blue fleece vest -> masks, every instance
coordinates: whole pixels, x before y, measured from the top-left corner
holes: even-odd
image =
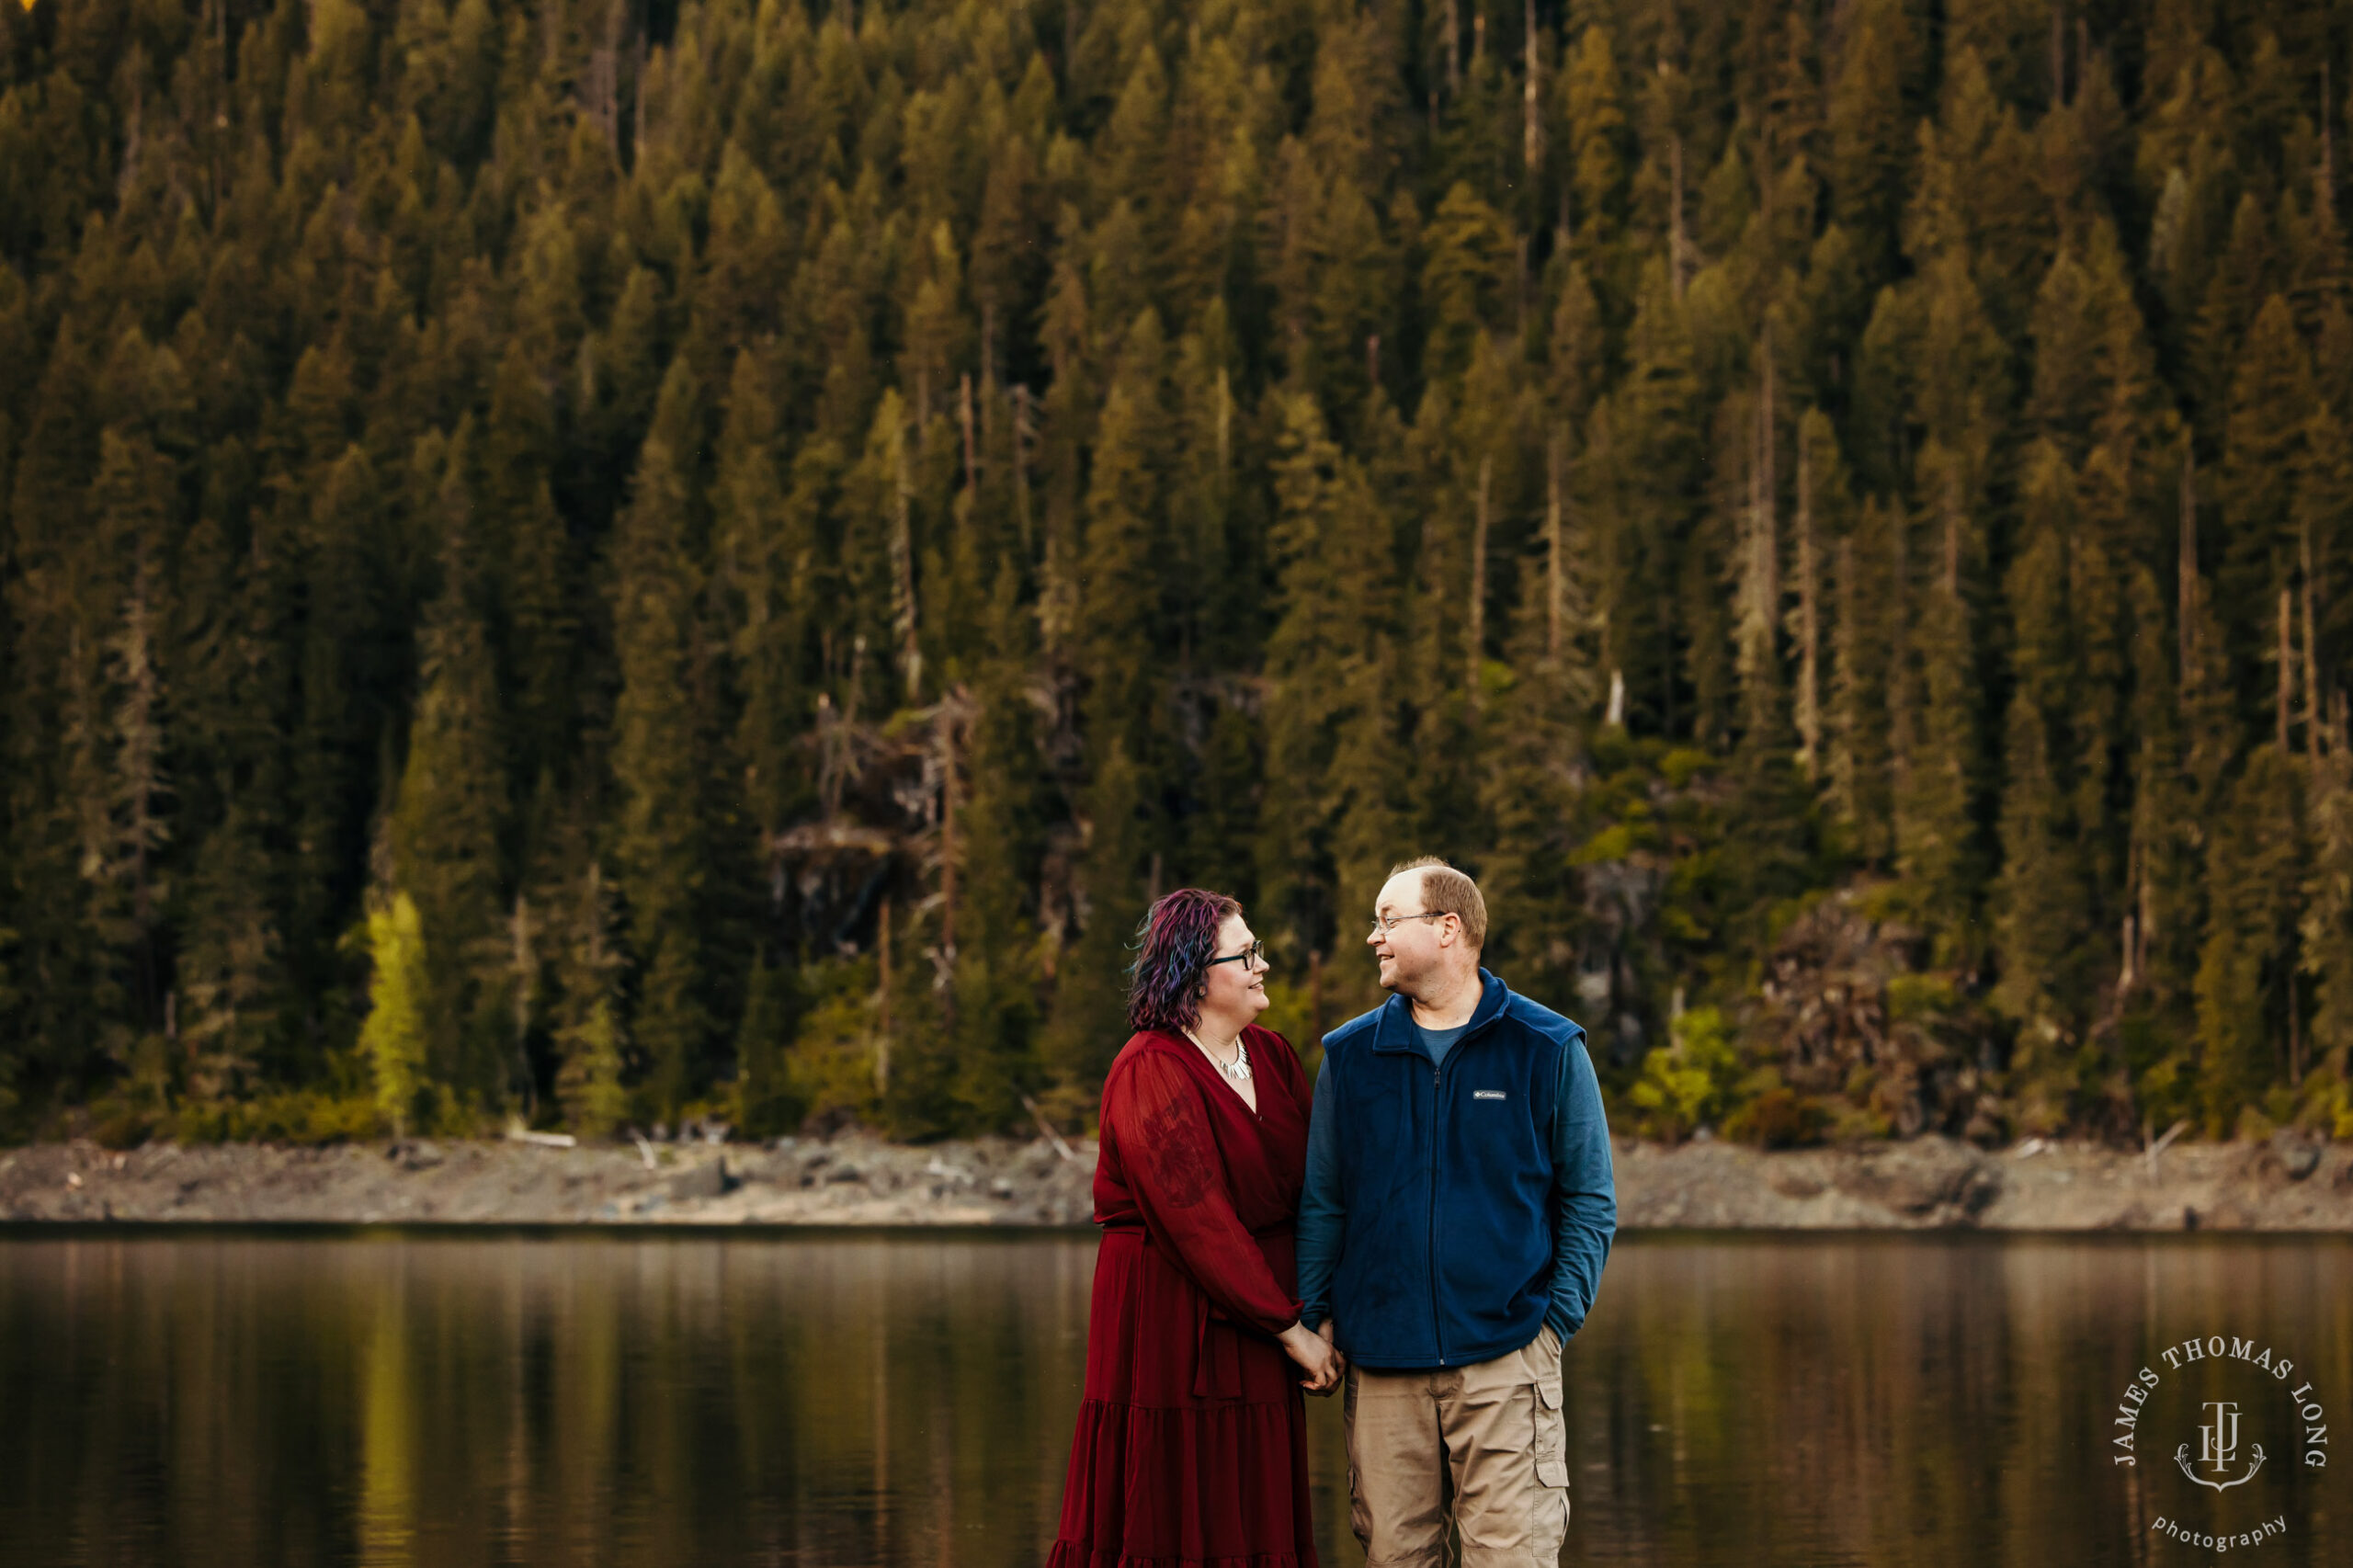
[[[1416,1045],[1407,1000],[1398,997],[1325,1037],[1326,1072],[1333,1079],[1340,1189],[1346,1199],[1345,1240],[1330,1296],[1340,1346],[1352,1361],[1378,1369],[1422,1369],[1474,1363],[1521,1347],[1535,1338],[1546,1316],[1553,1261],[1552,1125],[1565,1052],[1576,1026],[1512,992],[1483,970],[1483,994],[1467,1030],[1436,1070]]]

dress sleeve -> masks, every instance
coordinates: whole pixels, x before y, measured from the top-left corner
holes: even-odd
[[[1214,1304],[1229,1317],[1277,1335],[1299,1321],[1300,1304],[1280,1288],[1251,1234],[1235,1213],[1225,1185],[1223,1159],[1211,1131],[1198,1084],[1182,1065],[1156,1051],[1141,1051],[1107,1087],[1104,1118],[1117,1138],[1125,1174],[1155,1244],[1165,1245]]]

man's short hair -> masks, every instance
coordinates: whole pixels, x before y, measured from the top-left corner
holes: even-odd
[[[1422,900],[1427,912],[1455,915],[1461,922],[1467,943],[1473,951],[1483,950],[1487,928],[1487,913],[1482,893],[1472,879],[1440,858],[1427,856],[1407,860],[1392,867],[1389,874],[1392,878],[1409,871],[1421,871]]]

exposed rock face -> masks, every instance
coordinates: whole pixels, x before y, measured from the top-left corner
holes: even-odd
[[[1853,1107],[1874,1131],[1905,1140],[1930,1131],[1991,1142],[2000,1133],[1983,1079],[1993,1035],[1990,1020],[1946,978],[1924,970],[1927,945],[1922,933],[1899,922],[1871,918],[1860,898],[1844,895],[1823,900],[1794,921],[1775,946],[1756,1001],[1744,1011],[1747,1034],[1774,1050],[1785,1081],[1799,1093]]]
[[[2268,1156],[2277,1165],[2280,1175],[2290,1181],[2302,1181],[2313,1175],[2323,1161],[2325,1150],[2320,1142],[2290,1130],[2282,1130],[2272,1136],[2268,1146]]]
[[[666,1191],[671,1201],[686,1201],[721,1198],[742,1184],[730,1175],[726,1160],[722,1157],[704,1160],[671,1179]]]
[[[906,1148],[851,1133],[772,1147],[662,1146],[650,1168],[635,1147],[602,1145],[563,1150],[473,1142],[435,1144],[431,1163],[416,1162],[408,1144],[305,1148],[153,1145],[118,1155],[85,1142],[0,1151],[0,1221],[394,1223],[607,1223],[895,1225],[1085,1225],[1090,1217],[1094,1146],[1082,1143],[1069,1161],[1042,1141],[984,1140]],[[2353,1147],[2286,1139],[2254,1144],[2176,1144],[2159,1156],[2033,1140],[1996,1153],[1934,1134],[1907,1142],[1771,1153],[1715,1140],[1671,1147],[1624,1142],[1613,1150],[1622,1228],[2115,1230],[2241,1229],[2353,1232]]]
[[[2001,1193],[2004,1178],[2000,1165],[1966,1144],[1938,1136],[1866,1148],[1839,1162],[1833,1179],[1838,1189],[1910,1218],[1942,1223],[1967,1223],[1981,1216]]]
[[[2304,1179],[2290,1178],[2268,1144],[2177,1144],[2154,1162],[2138,1153],[2031,1140],[1994,1153],[1949,1138],[1928,1136],[1912,1141],[1770,1153],[1720,1142],[1670,1147],[1620,1144],[1615,1156],[1623,1228],[1911,1229],[1960,1228],[2026,1231],[2234,1229],[2353,1232],[2353,1147],[2313,1144],[2317,1156]]]
[[[908,1149],[852,1133],[826,1141],[794,1141],[778,1147],[654,1145],[652,1165],[631,1144],[542,1149],[494,1142],[437,1144],[424,1159],[414,1142],[319,1148],[153,1145],[119,1155],[82,1143],[0,1151],[0,1220],[491,1223],[1073,1224],[1090,1217],[1093,1149],[1065,1162],[1048,1146],[998,1139]]]

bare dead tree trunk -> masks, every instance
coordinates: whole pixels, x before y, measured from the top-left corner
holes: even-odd
[[[941,913],[940,949],[950,965],[956,957],[956,930],[959,909],[959,864],[961,853],[959,828],[961,729],[963,718],[963,691],[961,687],[943,696],[938,718],[942,773],[941,800]]]
[[[2288,756],[2290,751],[2295,664],[2293,646],[2293,592],[2284,582],[2279,588],[2277,623],[2277,667],[2276,744],[2282,757]]]
[[[2137,894],[2143,873],[2142,863],[2143,852],[2137,841],[2129,851],[2126,896],[2128,907],[2121,920],[2120,968],[2115,988],[2112,1014],[2120,1011],[2137,981],[2137,920],[2135,908],[2131,907]]]
[[[2333,161],[2333,124],[2332,86],[2329,62],[2324,59],[2321,65],[2321,156],[2316,175],[2318,206],[2333,220],[2335,210],[2335,181]]]
[[[874,1068],[877,1093],[887,1092],[890,1074],[892,1019],[892,901],[886,896],[880,909],[877,941],[879,992],[878,1027]]]
[[[1461,29],[1457,0],[1443,0],[1442,21],[1447,66],[1447,86],[1449,97],[1459,96],[1461,77],[1460,38]]]
[[[1522,233],[1517,243],[1516,280],[1516,330],[1524,339],[1527,334],[1530,294],[1530,236]]]
[[[1779,576],[1777,435],[1776,402],[1777,385],[1771,322],[1768,320],[1762,330],[1760,348],[1761,370],[1758,469],[1760,479],[1760,518],[1764,534],[1762,562],[1766,574],[1764,590],[1767,602],[1777,622],[1781,590]]]
[[[2321,687],[2317,665],[2317,587],[2309,520],[2300,526],[2301,582],[2303,632],[2302,664],[2306,750],[2313,756],[2327,756],[2330,738],[2321,712]]]
[[[969,372],[960,377],[960,420],[961,425],[966,493],[977,505],[977,459],[972,381]]]
[[[2049,62],[2051,95],[2050,102],[2052,108],[2063,107],[2066,101],[2065,84],[2065,20],[2063,5],[2054,1],[2051,10],[2049,41]]]
[[[1771,495],[1767,425],[1770,389],[1761,383],[1756,418],[1750,429],[1751,449],[1747,462],[1748,497],[1740,526],[1735,635],[1737,668],[1745,709],[1743,722],[1759,732],[1768,721],[1766,697],[1773,678],[1779,614],[1778,549]]]
[[[2179,540],[2177,556],[2177,636],[2181,687],[2186,695],[2192,682],[2195,659],[2194,621],[2198,581],[2194,449],[2185,434],[2179,492]]]
[[[1673,297],[1678,303],[1683,300],[1687,250],[1684,211],[1684,161],[1682,138],[1677,134],[1670,138],[1670,183],[1671,187],[1669,223],[1670,259],[1670,279]]]
[[[2304,1044],[2302,1031],[2299,976],[2291,967],[2288,975],[2288,1001],[2290,1074],[2291,1085],[2300,1086],[2304,1074]]]
[[[1547,444],[1547,507],[1545,531],[1547,552],[1547,655],[1557,661],[1563,653],[1565,585],[1562,469],[1565,432],[1556,426]]]
[[[1017,521],[1020,541],[1026,556],[1032,544],[1032,527],[1028,472],[1030,442],[1034,439],[1035,429],[1029,386],[1024,382],[1015,387],[1014,463]],[[1221,393],[1221,464],[1223,460],[1223,401]],[[1224,382],[1221,372],[1221,389]]]
[[[524,1119],[527,1124],[536,1114],[535,1085],[529,1059],[529,1040],[536,994],[537,961],[533,948],[534,922],[527,896],[517,891],[508,922],[509,971],[513,978],[514,1077],[520,1089]]]
[[[922,659],[918,640],[911,515],[913,486],[904,431],[893,432],[895,479],[893,524],[891,539],[891,558],[893,574],[893,629],[899,642],[906,700],[912,705],[919,699]]]
[[[1944,491],[1943,520],[1944,524],[1942,588],[1946,594],[1957,598],[1960,591],[1960,573],[1961,551],[1962,513],[1960,476],[1957,472],[1949,472]]]
[[[1799,680],[1794,721],[1800,736],[1802,766],[1809,781],[1815,779],[1819,767],[1822,723],[1819,687],[1820,620],[1820,569],[1813,506],[1811,452],[1802,435],[1798,447],[1797,491],[1795,521],[1798,584]]]
[[[1482,458],[1474,526],[1467,635],[1468,690],[1471,702],[1476,707],[1480,699],[1481,668],[1483,653],[1487,541],[1489,534],[1492,458]]]
[[[1525,0],[1524,50],[1525,61],[1523,93],[1524,127],[1523,144],[1524,168],[1531,181],[1540,170],[1543,154],[1543,134],[1540,107],[1540,62],[1539,38],[1533,0]]]
[[[1912,751],[1914,713],[1909,675],[1908,616],[1912,593],[1911,531],[1908,517],[1898,507],[1889,517],[1892,592],[1889,619],[1887,689],[1890,712],[1889,736],[1891,771],[1899,789],[1908,775]]]
[[[1230,470],[1230,442],[1232,403],[1228,370],[1222,365],[1217,375],[1215,399],[1215,436],[1218,465],[1221,475]],[[1377,348],[1378,337],[1373,340]]]

